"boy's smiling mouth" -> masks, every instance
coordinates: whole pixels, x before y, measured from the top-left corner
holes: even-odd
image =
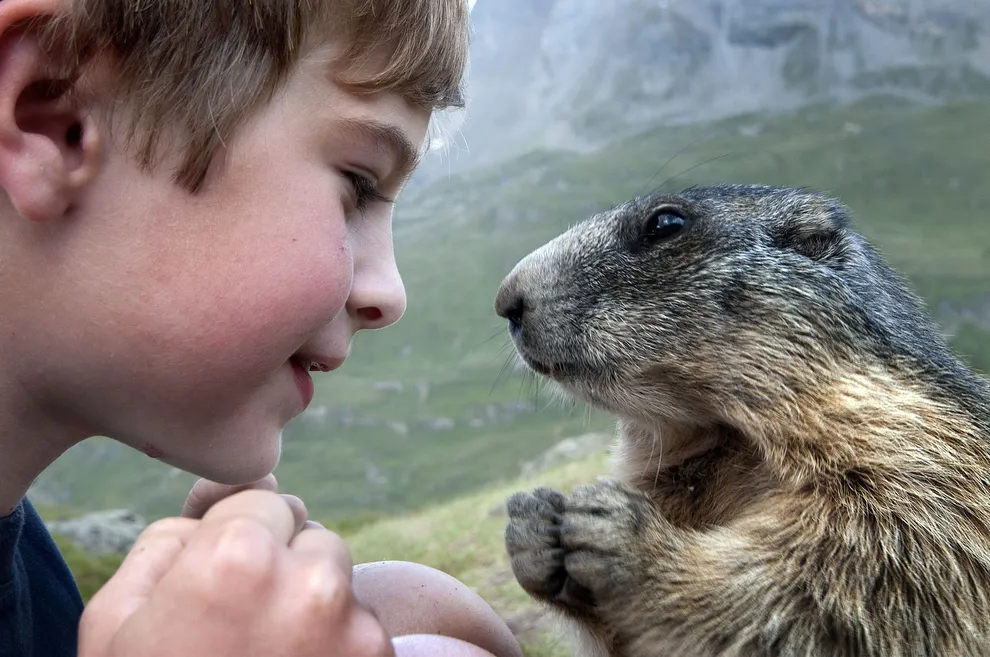
[[[327,372],[335,370],[343,364],[344,359],[338,358],[317,360],[302,354],[295,354],[290,359],[296,384],[302,398],[304,408],[308,407],[313,398],[315,391],[310,372]]]
[[[315,393],[314,385],[309,372],[312,366],[311,362],[304,359],[294,357],[290,359],[293,371],[295,382],[302,398],[304,409],[308,407]]]
[[[290,360],[294,366],[297,366],[306,372],[329,372],[337,369],[344,363],[344,358],[326,358],[317,360],[301,354],[294,354]]]

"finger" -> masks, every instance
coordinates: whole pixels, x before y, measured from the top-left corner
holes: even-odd
[[[182,517],[197,518],[202,518],[206,511],[219,501],[236,493],[245,490],[253,489],[277,492],[278,485],[273,473],[257,481],[240,485],[226,485],[200,478],[193,486],[185,502],[181,513]]]
[[[265,490],[277,492],[277,480],[272,473],[264,478],[248,484],[238,485],[226,485],[203,479],[197,481],[186,500],[182,512],[182,517],[200,518],[217,502],[236,493],[246,490]],[[292,495],[283,495],[284,499],[291,509],[296,522],[295,531],[300,531],[307,520],[308,510],[301,499]]]
[[[328,560],[345,574],[347,581],[350,585],[353,566],[353,561],[348,547],[340,536],[323,528],[309,528],[299,533],[290,543],[290,549],[294,552]]]
[[[395,657],[396,651],[391,638],[386,630],[378,620],[373,611],[359,605],[348,627],[347,635],[344,641],[344,645],[358,647],[365,654],[380,657]]]
[[[302,530],[307,522],[308,516],[308,511],[305,505],[301,499],[295,496],[282,493],[281,497],[289,506],[292,512],[295,524],[294,529],[294,535]]]
[[[235,520],[241,520],[260,525],[273,537],[277,545],[286,546],[297,533],[296,527],[303,525],[297,518],[290,504],[283,496],[266,490],[248,489],[236,493],[217,502],[203,516],[201,530],[193,540],[197,539],[199,534],[213,534],[218,530],[222,533],[223,527]]]
[[[80,641],[88,645],[106,645],[130,615],[134,613],[150,596],[155,587],[170,569],[199,524],[196,520],[184,518],[167,518],[151,524],[139,535],[129,552],[113,576],[93,597],[87,605],[80,626]]]

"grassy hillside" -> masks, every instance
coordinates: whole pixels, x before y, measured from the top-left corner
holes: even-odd
[[[564,436],[606,426],[609,420],[579,407],[557,406],[536,384],[506,366],[510,353],[502,324],[490,309],[498,282],[522,255],[588,215],[653,186],[673,191],[691,184],[727,181],[809,186],[836,194],[851,207],[857,226],[910,278],[955,337],[954,344],[979,369],[990,373],[990,132],[986,128],[990,100],[933,108],[879,101],[773,117],[745,117],[713,125],[655,129],[593,154],[534,152],[492,168],[437,183],[402,200],[396,215],[397,257],[407,285],[410,309],[397,327],[357,337],[352,359],[338,372],[317,377],[317,395],[311,411],[287,428],[283,461],[276,472],[284,489],[302,495],[316,516],[355,523],[444,501],[517,476],[521,464]],[[83,509],[128,506],[152,517],[177,511],[192,481],[189,477],[103,441],[71,449],[37,484],[46,500]]]

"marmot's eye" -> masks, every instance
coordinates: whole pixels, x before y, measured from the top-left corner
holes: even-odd
[[[671,238],[683,230],[687,225],[687,220],[670,209],[662,209],[654,212],[647,218],[643,225],[641,238],[646,242],[654,242]]]

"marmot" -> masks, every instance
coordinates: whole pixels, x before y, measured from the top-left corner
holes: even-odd
[[[849,212],[841,202],[813,191],[766,186],[716,185],[645,195],[589,218],[525,257],[501,283],[494,306],[507,323],[519,357],[535,372],[554,381],[566,394],[617,415],[616,477],[580,487],[569,496],[544,488],[510,497],[505,540],[516,580],[530,595],[578,622],[596,653],[615,657],[804,656],[960,657],[990,654],[990,384],[954,355],[906,282],[887,265],[878,251],[850,227]]]

